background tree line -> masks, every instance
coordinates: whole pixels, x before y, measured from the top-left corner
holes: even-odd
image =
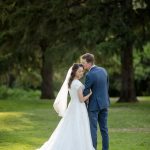
[[[110,96],[119,96],[119,102],[136,102],[137,100],[136,95],[148,95],[150,90],[150,68],[150,46],[149,42],[150,36],[150,0],[94,0],[96,1],[88,0],[57,0],[53,1],[47,0],[40,1],[32,0],[2,0],[0,3],[0,85],[6,85],[9,87],[13,87],[17,86],[26,88],[41,89],[41,98],[44,99],[54,98],[54,91],[59,88],[60,85],[64,78],[66,70],[74,61],[78,61],[79,56],[87,51],[95,54],[96,58],[97,64],[105,67],[108,71],[110,75]]]

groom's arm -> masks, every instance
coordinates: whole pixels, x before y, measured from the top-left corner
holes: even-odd
[[[90,93],[91,85],[92,87],[92,80],[90,75],[88,74],[87,73],[85,80],[85,88],[83,92],[83,95],[86,96]]]
[[[107,81],[108,91],[109,89],[109,75],[107,73]]]
[[[106,69],[103,68],[105,74],[107,78],[107,87],[109,91],[109,76],[106,70]]]

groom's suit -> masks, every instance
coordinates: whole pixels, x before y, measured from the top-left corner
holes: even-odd
[[[109,81],[107,73],[105,69],[101,67],[95,66],[94,66],[87,72],[85,80],[85,88],[83,93],[85,97],[90,92],[90,88],[92,90],[92,94],[90,97],[88,105],[88,112],[90,123],[91,134],[94,148],[96,149],[97,147],[97,123],[99,124],[102,137],[102,150],[108,150],[109,146],[109,141],[107,124],[108,110],[108,109],[110,102],[108,92],[109,85]]]

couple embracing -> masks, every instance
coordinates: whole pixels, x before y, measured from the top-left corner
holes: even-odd
[[[81,64],[75,64],[69,69],[65,80],[54,102],[54,108],[58,114],[62,117],[58,125],[50,137],[38,150],[97,150],[97,126],[99,125],[102,138],[102,150],[109,150],[109,140],[107,123],[108,113],[108,108],[110,103],[108,94],[109,82],[107,71],[103,68],[95,65],[94,54],[87,53],[81,56]],[[84,86],[80,81],[84,74],[84,70],[88,71],[85,76],[85,81]],[[71,99],[67,107],[67,102],[68,92],[69,92]]]

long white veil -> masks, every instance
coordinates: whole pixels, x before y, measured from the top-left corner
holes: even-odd
[[[72,67],[70,67],[68,71],[64,82],[63,83],[61,89],[60,87],[60,91],[59,91],[57,96],[54,102],[53,106],[55,110],[58,114],[59,116],[63,117],[65,112],[67,108],[67,104],[68,92],[68,83],[71,73]]]

